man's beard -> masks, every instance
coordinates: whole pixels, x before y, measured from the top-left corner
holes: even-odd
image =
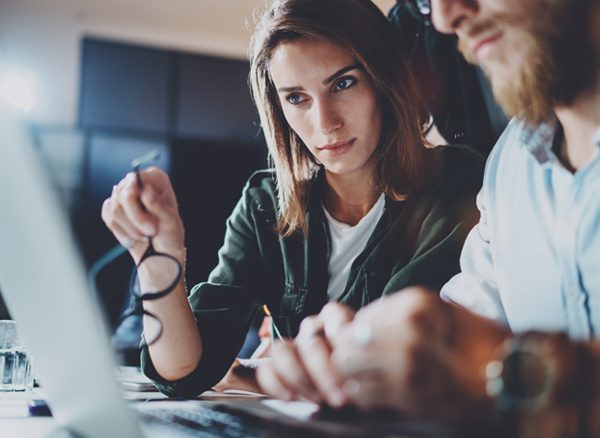
[[[537,15],[531,19],[528,27],[522,22],[515,22],[511,18],[502,16],[476,26],[470,33],[474,37],[490,30],[513,27],[523,35],[523,42],[529,50],[518,71],[513,75],[495,74],[493,65],[481,65],[491,81],[495,98],[509,117],[517,115],[529,123],[536,124],[550,120],[554,114],[554,108],[558,106],[567,106],[573,103],[578,96],[594,87],[598,77],[598,54],[591,37],[591,16],[596,0],[538,0],[536,8],[532,8]],[[462,40],[458,46],[466,59],[472,63],[476,63],[477,59]]]

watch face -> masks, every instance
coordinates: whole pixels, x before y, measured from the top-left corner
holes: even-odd
[[[552,379],[551,367],[544,357],[536,353],[524,350],[515,350],[504,359],[502,372],[503,390],[505,395],[511,398],[518,404],[537,403],[547,392]]]
[[[502,410],[511,410],[520,409],[535,411],[543,407],[555,396],[558,375],[560,370],[560,358],[568,351],[563,348],[569,345],[569,340],[565,334],[552,334],[533,332],[529,332],[507,339],[503,344],[496,359],[489,362],[485,368],[486,380],[486,390],[491,399],[495,401],[497,407]]]

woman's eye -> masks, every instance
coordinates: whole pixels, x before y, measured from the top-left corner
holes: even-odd
[[[344,78],[340,80],[336,83],[336,89],[341,90],[347,89],[351,87],[356,83],[356,79],[348,77],[349,78]]]
[[[304,101],[304,100],[301,95],[295,94],[293,94],[286,97],[287,102],[293,105],[296,105]]]

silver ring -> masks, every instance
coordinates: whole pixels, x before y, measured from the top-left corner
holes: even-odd
[[[347,394],[351,396],[355,396],[359,394],[361,385],[360,386],[360,382],[355,379],[348,379],[343,385],[343,391]]]
[[[370,325],[365,323],[356,323],[353,330],[353,339],[356,344],[361,347],[365,347],[372,343],[373,339],[373,331]]]

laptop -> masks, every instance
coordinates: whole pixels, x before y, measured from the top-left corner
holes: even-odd
[[[120,437],[143,437],[137,421],[123,400],[121,390],[115,377],[116,362],[108,340],[108,331],[95,294],[88,283],[83,265],[64,210],[33,145],[24,123],[16,112],[0,105],[0,172],[2,183],[0,191],[0,289],[10,312],[17,323],[21,337],[34,359],[35,373],[42,383],[56,421],[77,435],[93,438]]]

